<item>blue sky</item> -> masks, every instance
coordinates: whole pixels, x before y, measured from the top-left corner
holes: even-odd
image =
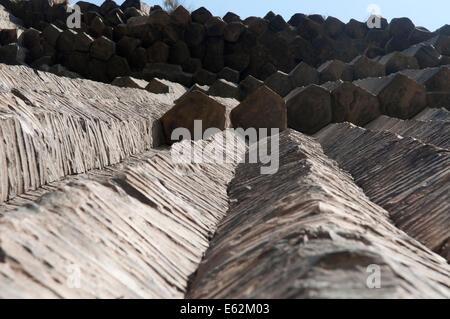
[[[252,0],[181,0],[190,9],[194,9],[204,6],[215,15],[222,16],[229,11],[235,12],[243,18],[250,16],[257,16],[262,17],[270,10],[281,15],[287,20],[295,13],[330,15],[334,16],[347,23],[352,18],[362,21],[367,19],[369,16],[367,9],[370,4],[376,4],[381,10],[381,14],[390,21],[393,17],[408,17],[418,26],[423,26],[433,31],[446,24],[450,24],[450,0],[339,0],[315,0],[311,1],[301,0],[260,0],[256,1]],[[150,1],[146,0],[143,1],[150,5],[161,4],[163,0]],[[98,0],[91,0],[91,2],[98,4],[103,2]],[[122,0],[117,0],[118,5],[122,3]]]

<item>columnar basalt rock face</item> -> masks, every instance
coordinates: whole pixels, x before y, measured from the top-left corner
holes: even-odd
[[[319,84],[320,79],[319,74],[317,70],[306,63],[301,62],[290,72],[289,76],[291,80],[293,89],[294,88],[310,85],[308,84]]]
[[[221,104],[214,99],[201,92],[196,90],[190,92],[180,99],[173,108],[168,111],[161,119],[161,125],[162,125],[167,143],[171,144],[175,142],[172,138],[173,132],[177,129],[186,129],[191,133],[191,138],[197,140],[203,138],[203,135],[208,128],[215,128],[223,131],[227,125],[227,111],[226,106]],[[201,121],[201,131],[196,133],[201,135],[196,137],[195,126],[195,120]]]
[[[428,68],[420,70],[405,70],[400,72],[422,84],[426,87],[428,91],[438,91],[442,92],[446,91],[450,91],[450,84],[448,80],[450,77],[450,66],[441,66],[443,67],[432,68]]]
[[[384,131],[376,132],[359,128],[346,123],[332,125],[319,132],[316,136],[322,145],[326,154],[337,161],[343,169],[351,173],[357,183],[372,201],[386,209],[397,226],[424,244],[450,261],[450,252],[448,244],[450,239],[448,230],[450,226],[448,192],[448,188],[450,155],[449,151],[419,141],[411,138],[403,138],[399,135]]]
[[[144,89],[147,87],[148,83],[147,81],[137,79],[127,76],[123,77],[119,77],[115,78],[111,85],[122,87],[134,88],[139,89]]]
[[[306,87],[299,88],[293,91],[287,96],[285,98],[287,110],[288,122],[288,126],[301,132],[309,134],[313,134],[330,123],[331,123],[332,119],[331,96],[329,91],[319,86],[313,84]]]
[[[422,44],[418,44],[411,47],[403,51],[404,54],[408,56],[415,57],[418,63],[421,68],[434,67],[439,65],[440,60],[441,56],[439,52],[431,45]]]
[[[334,61],[329,61],[320,66],[318,70],[320,78],[320,82],[323,83],[330,81],[335,81],[341,79],[345,81],[353,81],[353,75],[352,70],[348,65],[341,61],[337,60],[332,60]]]
[[[231,98],[238,99],[239,94],[239,90],[238,86],[234,83],[227,81],[223,79],[218,79],[211,85],[207,93],[213,96],[218,96],[227,98]]]
[[[2,106],[0,146],[2,150],[0,160],[2,185],[0,190],[2,202],[46,184],[56,181],[67,175],[78,174],[115,164],[127,157],[144,151],[162,143],[162,133],[158,127],[157,121],[172,104],[167,97],[158,98],[143,90],[125,89],[85,80],[74,80],[39,71],[35,73],[31,68],[2,65],[0,69],[2,92]]]
[[[279,71],[269,76],[265,81],[265,85],[272,89],[275,92],[279,95],[283,97],[287,95],[292,89],[292,83],[290,78],[288,74],[287,74],[283,72]]]
[[[287,127],[287,114],[285,101],[278,95],[267,87],[263,86],[253,92],[241,103],[231,111],[230,115],[231,125],[235,128],[242,128],[246,130],[250,128],[261,129],[268,129],[268,134],[271,134],[271,129],[276,128],[283,132]]]
[[[356,58],[349,64],[353,70],[353,79],[356,80],[365,78],[370,77],[378,77],[385,76],[385,66],[378,62],[370,59],[365,56],[361,55]]]
[[[402,119],[408,119],[416,115],[425,108],[427,104],[426,97],[426,91],[424,86],[410,78],[401,74],[397,74],[386,77],[378,78],[371,78],[355,81],[355,84],[372,93],[378,97],[380,104],[380,109],[381,113],[392,117],[396,117]]]
[[[181,6],[169,14],[156,5],[151,9],[139,1],[128,2],[124,8],[110,1],[101,6],[81,4],[82,15],[81,28],[69,30],[65,22],[67,17],[66,2],[46,4],[42,7],[31,6],[27,1],[13,2],[4,0],[8,7],[14,13],[25,19],[30,30],[41,43],[21,51],[24,58],[11,57],[3,59],[9,63],[27,63],[38,66],[41,58],[46,57],[47,64],[60,64],[72,72],[97,81],[111,82],[117,74],[110,70],[112,62],[105,64],[113,56],[118,55],[127,60],[128,67],[122,59],[114,58],[114,63],[121,66],[120,76],[131,75],[142,79],[148,71],[147,63],[171,63],[182,67],[184,72],[193,74],[202,68],[218,74],[225,66],[240,73],[239,80],[251,75],[263,81],[278,71],[289,74],[301,61],[318,68],[327,61],[334,61],[332,70],[323,75],[322,83],[339,79],[352,80],[353,59],[362,55],[373,58],[391,53],[388,57],[381,58],[380,63],[385,66],[388,74],[407,68],[441,65],[450,58],[447,50],[449,37],[444,33],[432,32],[414,25],[408,18],[393,19],[390,24],[383,18],[381,29],[369,29],[366,24],[352,19],[347,25],[330,16],[325,20],[319,15],[294,15],[287,23],[281,16],[274,13],[261,18],[252,17],[242,20],[239,16],[215,17],[204,7],[190,13]],[[366,76],[381,76],[382,68],[376,63],[360,57],[356,79]],[[159,73],[158,77],[178,82],[188,87],[195,83],[188,83],[187,75],[173,77],[170,70],[166,68],[167,75]],[[91,61],[74,63],[73,52],[89,52],[92,46]],[[293,88],[316,83],[312,80],[289,76],[293,82]],[[16,40],[7,40],[7,31],[15,31],[17,24],[7,25],[4,42],[20,42],[18,36]],[[101,46],[106,52],[96,48],[98,40],[109,43]],[[237,84],[237,80],[228,78],[224,79]],[[208,83],[194,82],[201,85],[212,85]],[[351,69],[342,73],[344,67]],[[280,94],[285,93],[273,88]]]
[[[201,150],[215,149],[223,151],[230,161],[222,164],[180,164],[169,150],[150,151],[105,171],[94,171],[87,175],[78,176],[49,185],[45,192],[39,192],[0,208],[2,216],[0,223],[0,243],[3,258],[0,264],[0,275],[10,280],[0,280],[0,297],[5,298],[183,298],[189,277],[194,273],[209,243],[209,238],[228,209],[227,185],[240,158],[238,153],[228,151],[223,139],[224,133],[209,141],[201,141],[193,145]],[[73,289],[68,280],[72,270],[82,272],[78,289]],[[245,143],[230,133],[237,146],[245,153]]]
[[[363,298],[448,297],[448,286],[449,266],[443,259],[427,253],[427,249],[394,227],[389,220],[388,213],[380,207],[372,203],[354,183],[352,178],[338,168],[336,164],[324,155],[318,143],[298,133],[286,131],[280,135],[280,169],[274,176],[259,174],[260,164],[242,164],[237,167],[236,174],[230,185],[230,196],[233,200],[227,215],[219,225],[218,230],[188,290],[187,298]],[[367,289],[367,266],[377,264],[381,268],[384,283],[380,289]],[[264,196],[263,202],[256,194]]]
[[[450,123],[442,121],[432,121],[408,120],[406,121],[385,116],[380,116],[380,117],[366,126],[366,129],[381,131],[388,131],[406,137],[413,137],[425,143],[433,145],[450,150],[450,139],[448,138],[450,135]]]
[[[381,20],[381,28],[369,29],[365,23],[351,19],[346,25],[334,17],[296,14],[288,21],[272,10],[264,18],[252,17],[244,19],[229,11],[222,19],[203,8],[190,12],[181,6],[169,13],[158,6],[149,7],[138,0],[127,0],[121,5],[109,0],[99,6],[81,1],[82,19],[80,28],[67,28],[67,1],[1,1],[7,8],[0,7],[0,62],[24,66],[0,66],[0,297],[157,298],[208,297],[244,298],[339,297],[372,298],[450,298],[448,187],[449,176],[450,34],[448,25],[432,33],[407,19]],[[382,268],[383,289],[367,289],[367,266],[376,264]],[[83,274],[80,289],[69,289],[67,267],[78,266]],[[259,143],[250,143],[253,129],[268,129],[269,140],[263,130],[257,131]],[[317,142],[303,134],[316,134],[323,146],[326,156]]]
[[[406,69],[419,69],[419,65],[416,58],[412,56],[408,56],[400,52],[394,52],[380,58],[379,63],[385,66],[386,74],[390,74]]]
[[[450,92],[428,92],[427,95],[427,104],[429,107],[438,108],[446,108],[450,111]]]
[[[264,82],[261,81],[257,79],[250,75],[240,82],[239,87],[239,98],[241,101],[243,100],[250,94],[258,88],[264,85]]]
[[[433,109],[429,108],[427,108],[424,110],[416,116],[414,118],[415,120],[424,121],[442,121],[449,122],[450,120],[450,112],[447,110],[443,108],[437,108]]]
[[[357,125],[362,126],[374,120],[381,115],[378,98],[373,94],[350,82],[344,82],[331,91],[332,119],[332,123],[349,122]]]

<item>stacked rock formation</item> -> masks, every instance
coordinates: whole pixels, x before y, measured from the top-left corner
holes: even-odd
[[[134,0],[127,0],[121,5],[106,0],[100,7],[81,1],[82,19],[80,29],[67,28],[66,1],[4,1],[0,19],[0,109],[0,298],[450,298],[450,60],[450,33],[448,25],[434,32],[416,26],[407,18],[383,21],[381,29],[369,29],[366,24],[352,19],[347,25],[332,17],[296,14],[288,22],[271,12],[263,18],[250,17],[244,20],[231,12],[219,19],[203,8],[190,12],[181,7],[170,13]],[[267,160],[247,161],[259,148],[270,148],[278,168],[269,175],[261,174]],[[270,137],[260,133],[258,143],[248,143],[236,129],[254,129],[268,129]],[[367,270],[376,265],[381,273],[381,289],[370,289]],[[190,133],[190,139],[179,134],[180,127]],[[197,131],[196,122],[201,120],[201,131]]]

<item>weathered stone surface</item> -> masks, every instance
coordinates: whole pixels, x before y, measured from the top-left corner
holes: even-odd
[[[142,73],[145,79],[149,81],[154,78],[165,79],[174,82],[176,82],[188,87],[191,86],[192,80],[192,75],[184,72],[183,71],[180,65],[174,65],[163,63],[148,63],[145,67]]]
[[[23,21],[15,16],[8,11],[10,10],[5,9],[4,5],[0,5],[0,29],[14,29],[19,28],[23,25]]]
[[[182,65],[183,70],[188,73],[194,74],[200,70],[201,70],[202,66],[202,64],[201,60],[196,58],[191,57],[187,59]]]
[[[448,36],[450,36],[450,25],[448,24],[447,24],[443,26],[437,30],[436,29],[436,33]]]
[[[337,88],[341,85],[345,83],[343,82],[345,81],[339,80],[335,81],[331,81],[321,84],[320,86],[331,92],[332,91]],[[347,81],[346,83],[348,83]]]
[[[427,41],[428,40],[434,37],[434,34],[428,30],[424,29],[426,28],[416,27],[412,32],[409,37],[409,41],[412,45]]]
[[[98,16],[96,16],[91,22],[89,26],[89,30],[92,35],[96,38],[103,35],[106,27],[102,19]]]
[[[140,10],[134,7],[126,7],[128,8],[124,8],[123,11],[126,20],[127,20],[133,17],[137,17],[145,15],[140,11]]]
[[[139,16],[135,17],[132,17],[127,20],[127,35],[138,38],[142,38],[145,37],[149,30],[148,21],[148,16]]]
[[[373,28],[375,29],[370,29],[367,34],[365,40],[370,44],[379,48],[384,48],[390,39],[389,31],[387,30],[379,29]]]
[[[420,113],[416,116],[415,115],[414,120],[423,121],[441,121],[450,122],[450,112],[444,108],[426,108]]]
[[[357,125],[362,126],[374,120],[381,115],[380,110],[379,102],[377,97],[371,93],[352,83],[348,82],[344,82],[331,91],[332,123],[349,122]]]
[[[223,36],[225,28],[226,28],[227,24],[221,18],[217,17],[210,17],[205,23],[206,32],[208,36],[214,37],[218,37]]]
[[[408,38],[410,34],[414,31],[415,27],[414,23],[408,18],[393,18],[388,27],[391,36],[397,38]]]
[[[75,79],[80,77],[79,74],[70,71],[65,67],[60,64],[55,64],[48,68],[48,72],[52,73],[59,76],[64,77]]]
[[[167,44],[163,43],[165,42],[157,41],[149,48],[147,52],[148,54],[148,60],[151,62],[160,63],[164,63],[168,61],[170,52],[170,48]]]
[[[302,86],[306,86],[310,84],[319,84],[319,72],[314,68],[304,62],[300,62],[290,73],[289,76],[291,80],[292,86],[294,88],[300,87]]]
[[[304,17],[299,19],[298,23],[299,23],[296,27],[297,31],[299,35],[308,40],[312,40],[320,37],[325,35],[325,26],[318,23],[306,17]]]
[[[107,38],[103,36],[100,37],[94,40],[90,47],[90,53],[91,57],[104,61],[106,61],[110,59],[115,52],[115,49],[116,45],[114,42]]]
[[[363,39],[368,31],[368,27],[367,27],[366,23],[360,22],[354,19],[351,19],[345,26],[345,32],[351,37],[357,39]]]
[[[382,56],[387,52],[383,49],[378,47],[369,47],[364,51],[364,55],[365,55],[369,58],[378,61],[380,56]]]
[[[224,32],[224,39],[229,42],[237,42],[239,39],[242,33],[244,32],[245,28],[244,24],[241,22],[231,22],[225,27]]]
[[[422,44],[418,44],[413,46],[407,49],[402,52],[407,56],[414,57],[417,59],[420,68],[434,67],[439,65],[440,59],[440,55],[435,48],[431,45]]]
[[[266,86],[261,86],[246,97],[245,100],[232,110],[230,114],[231,125],[235,128],[242,128],[246,130],[250,128],[261,129],[268,129],[267,134],[270,134],[272,128],[278,128],[281,132],[287,128],[287,114],[285,101],[278,95]]]
[[[384,131],[376,132],[355,127],[348,124],[334,124],[320,132],[317,137],[324,149],[325,154],[336,160],[341,168],[351,173],[356,182],[373,202],[383,207],[390,213],[390,217],[398,227],[436,252],[440,254],[449,261],[450,253],[448,243],[450,236],[448,230],[450,226],[448,192],[448,169],[450,162],[450,153],[434,146],[424,144],[415,139],[401,137],[395,134]]]
[[[330,81],[335,81],[340,79],[344,81],[352,81],[353,77],[353,73],[351,67],[345,63],[341,61],[337,60],[333,60],[326,62],[320,66],[317,70],[319,72],[320,82],[323,83]]]
[[[353,70],[353,79],[356,80],[365,78],[370,77],[381,77],[386,75],[385,69],[385,65],[382,64],[370,59],[363,55],[357,57],[349,64]]]
[[[117,55],[114,55],[108,60],[107,65],[107,74],[111,80],[115,79],[117,77],[130,75],[131,71],[130,67],[126,59]]]
[[[285,97],[287,110],[288,126],[300,132],[312,135],[327,125],[331,123],[332,118],[331,97],[330,92],[324,88],[314,84],[293,90],[288,96]]]
[[[150,11],[150,7],[145,3],[139,0],[125,0],[120,7],[124,11],[129,8],[133,8],[137,9],[144,15],[148,15]]]
[[[188,47],[185,42],[181,41],[177,41],[170,49],[169,58],[169,62],[172,64],[176,64],[181,65],[185,63],[190,57],[190,52]]]
[[[420,69],[418,62],[416,58],[411,56],[408,56],[400,52],[394,52],[380,58],[379,63],[385,65],[386,74],[394,73],[402,70],[409,69]]]
[[[441,56],[440,63],[439,65],[450,65],[450,56]]]
[[[201,69],[194,74],[193,79],[194,82],[201,85],[211,85],[216,81],[217,77],[217,75],[213,73],[203,69]]]
[[[124,24],[125,16],[123,12],[120,8],[115,8],[111,10],[105,15],[105,20],[112,25]]]
[[[162,10],[155,10],[151,11],[149,16],[148,19],[148,23],[151,25],[161,26],[165,26],[169,24],[170,22],[170,17],[168,13],[166,11]]]
[[[163,129],[167,143],[170,144],[177,142],[171,139],[173,131],[179,128],[183,128],[189,131],[192,139],[197,140],[202,138],[206,130],[210,128],[216,128],[223,131],[227,126],[226,113],[227,115],[226,107],[210,97],[199,91],[192,91],[187,94],[176,103],[174,107],[167,112],[161,119]],[[194,121],[197,120],[202,121],[202,127],[201,136],[194,136]]]
[[[224,40],[219,37],[211,37],[207,39],[205,55],[203,59],[203,64],[204,68],[210,71],[215,73],[219,72],[223,69],[224,65]]]
[[[89,52],[91,44],[93,43],[94,39],[86,33],[84,32],[80,32],[75,35],[74,42],[74,50],[81,52]]]
[[[308,18],[305,14],[299,13],[297,13],[293,15],[287,23],[293,26],[297,26],[303,21]]]
[[[220,71],[217,75],[218,78],[224,79],[230,82],[237,83],[239,83],[240,76],[239,72],[228,67],[226,67]]]
[[[196,10],[191,13],[191,17],[193,21],[198,23],[202,24],[206,23],[207,20],[212,17],[212,14],[204,7],[202,7]]]
[[[185,39],[186,43],[190,46],[196,46],[200,45],[203,41],[205,37],[206,33],[205,27],[202,24],[198,23],[189,23],[186,30],[185,35]]]
[[[49,24],[43,31],[42,35],[47,41],[50,45],[55,46],[56,46],[57,41],[59,36],[60,36],[63,31],[54,25],[53,24]]]
[[[422,84],[426,87],[428,91],[450,91],[450,66],[441,66],[443,67],[429,68],[418,70],[406,70],[400,72]]]
[[[181,5],[180,4],[177,8],[170,13],[170,16],[173,22],[180,25],[185,25],[191,21],[190,14],[188,10]]]
[[[244,72],[242,71],[246,70],[250,63],[250,55],[244,52],[236,52],[238,53],[229,54],[224,56],[224,61],[225,65],[239,72]]]
[[[291,79],[288,74],[285,73],[280,71],[277,71],[277,72],[268,77],[264,82],[266,86],[267,86],[279,95],[283,97],[287,95],[292,89],[292,84]]]
[[[434,46],[438,52],[444,55],[450,56],[450,36],[439,35],[432,38],[425,43],[429,44]]]
[[[49,71],[50,66],[54,64],[53,58],[50,56],[44,56],[32,62],[31,67],[38,69],[42,71]]]
[[[64,53],[69,53],[73,51],[74,49],[74,45],[75,41],[76,33],[74,30],[68,29],[69,30],[64,30],[60,35],[57,40],[56,49],[61,52]]]
[[[145,89],[148,84],[148,82],[144,80],[137,79],[129,76],[125,76],[123,77],[119,77],[115,78],[111,84],[116,86],[123,87],[134,88],[141,89]]]
[[[238,86],[234,83],[220,78],[215,81],[210,87],[208,91],[208,94],[213,96],[217,96],[221,97],[238,99],[239,94],[239,90]]]
[[[342,34],[346,25],[341,21],[338,19],[334,17],[329,16],[325,21],[325,28],[328,34],[332,37],[336,37]]]
[[[134,50],[141,44],[141,41],[138,39],[126,36],[123,36],[116,44],[116,51],[118,55],[125,57],[129,57]]]
[[[187,298],[393,298],[447,297],[449,293],[448,284],[449,265],[441,258],[407,236],[392,225],[385,210],[371,202],[355,184],[350,176],[339,169],[335,163],[325,156],[317,142],[298,133],[287,131],[280,135],[280,169],[273,175],[260,175],[261,164],[242,164],[237,167],[236,174],[229,187],[229,193],[232,200],[228,214],[218,226],[218,230],[189,288]],[[367,289],[367,267],[373,264],[380,265],[385,284],[379,289]],[[272,141],[261,142],[263,148]]]
[[[244,23],[248,28],[249,31],[257,36],[259,36],[265,33],[268,29],[269,22],[266,20],[261,18],[255,17],[248,17],[244,22]]]
[[[223,20],[229,24],[233,22],[241,22],[241,20],[240,16],[232,12],[227,12],[223,18]]]
[[[437,108],[445,108],[450,111],[450,92],[428,92],[426,98],[428,107]]]
[[[17,43],[19,39],[19,30],[17,29],[4,29],[0,30],[0,44],[3,45],[7,45],[13,43]]]
[[[284,30],[287,28],[287,24],[283,17],[279,14],[270,19],[269,26],[269,28],[275,32],[279,32]]]
[[[408,77],[402,74],[397,74],[379,78],[371,78],[355,81],[355,84],[378,96],[380,103],[380,110],[382,114],[402,119],[409,119],[416,115],[427,106],[426,97],[426,91],[423,85]]]
[[[49,183],[57,181],[68,175],[84,173],[88,171],[119,163],[125,157],[140,153],[162,142],[161,132],[157,128],[156,122],[172,105],[169,97],[152,95],[144,90],[127,89],[86,80],[64,78],[48,73],[37,71],[24,67],[3,65],[0,69],[2,86],[16,93],[1,93],[4,106],[11,105],[12,109],[2,108],[1,147],[8,152],[1,152],[0,167],[8,157],[10,162],[9,170],[2,170],[1,177],[0,198],[2,202]],[[25,167],[20,163],[29,163]],[[12,117],[15,113],[17,118]]]
[[[169,86],[164,83],[158,79],[154,78],[156,79],[152,79],[145,88],[148,91],[152,93],[159,94],[164,94],[169,93]]]
[[[168,150],[147,152],[118,166],[62,182],[52,184],[47,191],[31,196],[27,201],[19,204],[17,210],[11,210],[0,224],[2,249],[6,256],[5,262],[0,265],[0,274],[14,280],[0,282],[0,297],[6,298],[182,298],[186,290],[189,277],[194,273],[208,246],[209,239],[228,209],[227,194],[227,185],[240,158],[227,150],[223,138],[215,138],[210,141],[202,141],[194,144],[206,153],[210,148],[222,150],[231,161],[223,164],[179,164]],[[79,289],[71,289],[67,284],[67,265],[78,265],[83,272]],[[245,151],[245,144],[238,138],[233,136],[234,144]],[[23,269],[27,269],[28,276],[22,277]],[[55,207],[58,212],[58,218],[53,218]],[[72,242],[69,249],[66,242]],[[30,218],[23,219],[28,213]]]
[[[27,50],[16,43],[10,43],[12,44],[5,45],[1,47],[0,48],[0,62],[8,64],[23,64],[25,61]]]
[[[86,76],[88,72],[89,59],[89,53],[87,52],[80,52],[74,51],[68,55],[66,60],[64,60],[65,65],[71,70],[76,70],[80,75],[85,76]]]
[[[259,80],[254,77],[250,75],[249,74],[246,78],[239,83],[239,100],[243,101],[246,97],[258,88],[264,85],[264,82]]]
[[[431,144],[445,149],[450,150],[450,141],[448,137],[450,134],[450,123],[442,121],[433,121],[403,120],[392,118],[385,116],[381,116],[377,119],[369,124],[364,128],[371,130],[378,131],[387,131],[406,137],[413,137],[427,144]]]

